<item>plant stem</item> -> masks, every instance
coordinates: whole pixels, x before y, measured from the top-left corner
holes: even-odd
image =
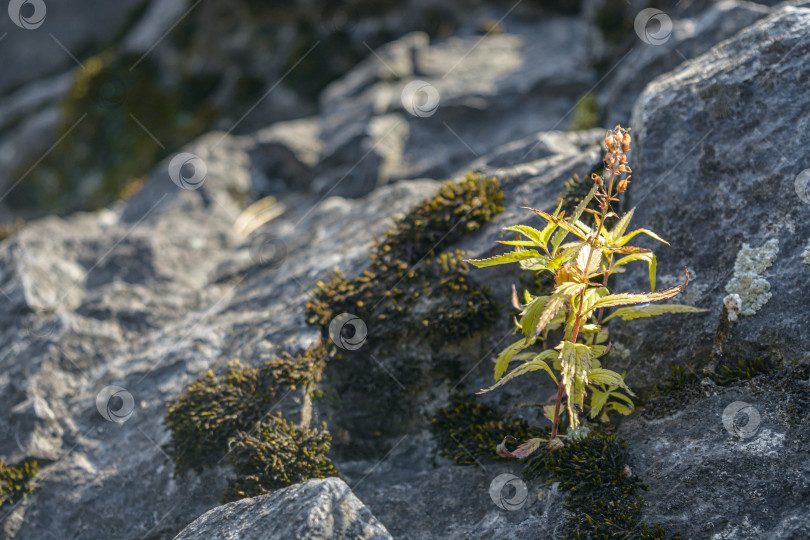
[[[594,232],[589,242],[591,248],[583,269],[584,274],[583,278],[587,283],[588,279],[587,275],[593,254],[598,247],[599,235],[607,215],[610,204],[612,193],[613,182],[618,171],[618,151],[614,153],[613,164],[610,171],[610,177],[607,190],[603,190],[604,199],[606,204],[601,205],[601,214],[599,219],[595,224]],[[550,439],[553,440],[557,434],[560,415],[560,407],[563,395],[565,390],[562,377],[558,384],[557,398],[554,417]],[[583,314],[584,296],[587,286],[580,293],[580,300],[571,337],[571,343],[576,343],[581,325]],[[607,273],[604,279],[604,283],[607,284]]]

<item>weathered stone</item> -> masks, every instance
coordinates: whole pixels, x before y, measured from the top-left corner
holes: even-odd
[[[319,480],[312,480],[283,489],[268,495],[245,499],[212,509],[187,526],[174,540],[203,540],[217,538],[238,538],[244,540],[306,539],[337,540],[348,538],[359,540],[385,540],[393,538],[386,529],[370,512],[343,481],[336,477]]]

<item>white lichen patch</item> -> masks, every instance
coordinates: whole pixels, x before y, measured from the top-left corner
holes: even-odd
[[[807,244],[804,249],[804,250],[801,255],[803,262],[804,265],[810,265],[810,239],[809,239]]]
[[[778,455],[780,449],[784,447],[785,433],[777,433],[768,429],[764,429],[757,434],[755,438],[738,446],[743,452],[754,455],[764,457],[772,457]]]
[[[742,523],[737,524],[729,522],[723,530],[713,535],[711,540],[734,540],[740,538],[756,538],[761,537],[761,528],[755,525],[752,525],[748,517],[744,515]]]
[[[752,316],[762,307],[766,304],[771,297],[769,282],[765,279],[764,274],[774,261],[779,250],[779,239],[773,238],[765,243],[762,247],[752,248],[748,244],[744,244],[738,253],[735,261],[733,278],[726,284],[726,292],[730,294],[738,294],[742,301],[742,308],[740,314],[744,316]]]

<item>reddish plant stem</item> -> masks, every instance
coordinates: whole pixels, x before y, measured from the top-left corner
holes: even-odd
[[[592,239],[590,241],[591,249],[588,255],[583,271],[586,275],[583,277],[587,282],[587,270],[590,266],[591,259],[595,250],[598,246],[598,240],[600,231],[608,212],[614,179],[618,171],[618,151],[614,153],[613,165],[610,171],[610,177],[607,190],[603,192],[606,203],[601,209],[601,215],[596,225]],[[555,411],[550,440],[556,439],[560,415],[560,409],[561,403],[565,390],[562,377],[558,384],[557,397],[555,407]],[[583,315],[582,310],[584,301],[585,287],[580,293],[580,301],[571,338],[571,343],[576,343]],[[607,273],[604,279],[605,286],[607,282]],[[600,309],[599,319],[601,323],[601,311]]]

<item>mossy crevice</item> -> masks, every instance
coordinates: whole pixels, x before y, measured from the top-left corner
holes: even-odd
[[[590,432],[579,438],[569,438],[563,448],[553,451],[536,452],[526,461],[524,476],[531,479],[539,478],[558,483],[560,488],[570,493],[564,507],[571,514],[565,526],[564,539],[638,539],[651,540],[680,539],[678,532],[670,537],[660,525],[651,527],[640,520],[645,501],[641,492],[647,489],[640,479],[633,475],[627,464],[627,444],[613,433],[605,432]]]
[[[504,436],[509,435],[521,442],[538,437],[548,437],[549,430],[530,426],[526,420],[521,418],[506,418],[492,407],[482,403],[473,396],[458,393],[451,397],[449,406],[437,412],[433,417],[430,424],[431,432],[436,443],[435,452],[442,457],[453,460],[460,465],[472,465],[504,459],[497,455],[496,448],[503,440]]]
[[[230,440],[241,432],[250,432],[256,428],[285,392],[301,386],[307,388],[319,379],[325,361],[329,353],[327,347],[318,345],[297,356],[286,354],[272,359],[259,367],[245,366],[237,360],[232,361],[220,377],[210,370],[189,387],[174,401],[167,404],[168,410],[164,421],[172,432],[172,437],[169,452],[175,462],[177,473],[193,470],[199,473],[206,467],[215,465],[228,453]]]
[[[229,452],[227,458],[232,465],[236,476],[231,480],[224,496],[226,502],[248,497],[253,497],[313,478],[322,478],[339,475],[328,456],[331,438],[324,424],[320,429],[295,426],[278,415],[267,414],[255,428],[250,431],[240,431],[229,441]]]

